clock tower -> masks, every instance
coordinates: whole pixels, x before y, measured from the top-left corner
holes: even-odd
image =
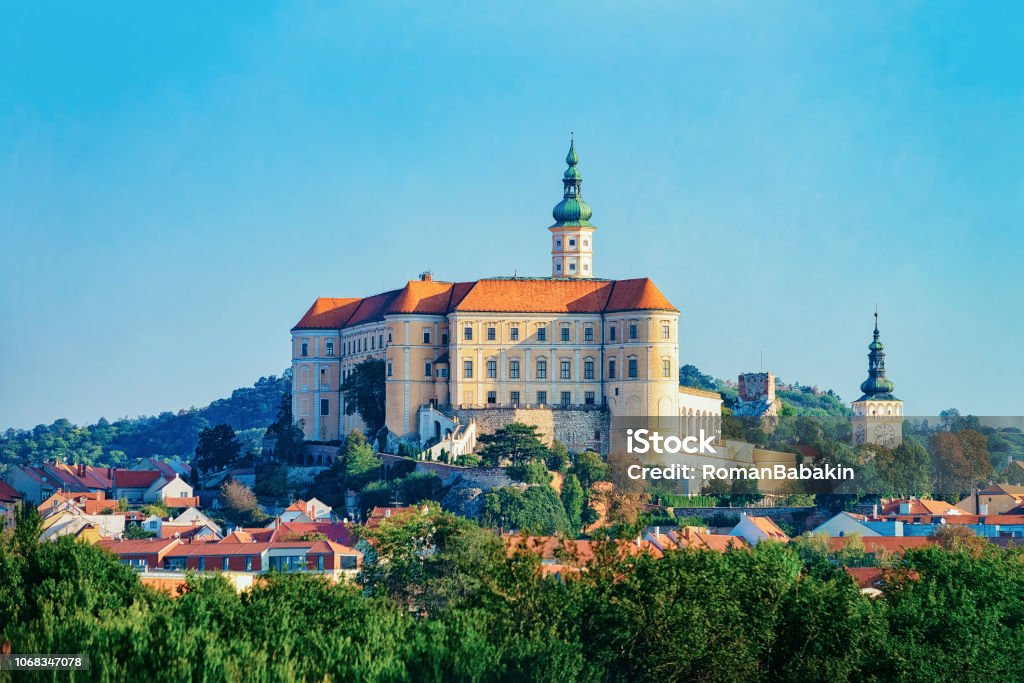
[[[874,443],[893,449],[902,442],[903,402],[893,395],[894,385],[885,375],[885,347],[879,340],[878,315],[876,310],[873,340],[869,345],[869,376],[861,385],[862,396],[851,404],[853,412],[852,424],[853,428],[853,445]]]
[[[563,176],[563,198],[553,209],[552,213],[555,223],[549,229],[552,234],[552,278],[593,278],[593,234],[596,228],[588,222],[592,215],[592,209],[583,199],[581,193],[582,177],[578,167],[579,159],[574,147],[572,138],[566,160],[568,167]]]

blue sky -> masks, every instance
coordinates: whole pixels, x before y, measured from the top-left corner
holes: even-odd
[[[723,378],[764,365],[783,379],[833,388],[850,401],[864,377],[874,306],[879,305],[891,376],[910,414],[928,415],[950,406],[981,415],[1023,415],[1024,255],[1024,8],[1015,3],[738,3],[420,4],[258,3],[218,4],[3,4],[0,44],[0,427],[29,427],[65,416],[79,422],[202,405],[289,365],[288,331],[316,296],[360,296],[400,285],[428,267],[441,280],[504,274],[548,274],[550,209],[558,200],[569,130],[575,130],[586,196],[598,227],[595,273],[603,277],[650,276],[682,312],[681,359]]]

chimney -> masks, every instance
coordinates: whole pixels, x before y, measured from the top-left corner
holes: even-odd
[[[878,506],[879,505],[875,504],[872,507],[872,516],[873,518],[877,518],[878,514]]]
[[[660,535],[661,529],[660,531],[660,526],[655,526],[654,529],[654,533],[655,537],[659,537]]]
[[[390,508],[386,508],[385,511],[385,518],[390,518],[391,516],[391,510]]]

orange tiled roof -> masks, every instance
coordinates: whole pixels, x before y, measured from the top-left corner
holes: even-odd
[[[789,541],[788,535],[770,518],[761,516],[748,516],[748,519],[763,533],[764,533],[771,539],[783,541]]]
[[[562,313],[595,313],[640,310],[677,310],[648,278],[620,280],[535,278],[492,278],[471,282],[455,283],[426,280],[409,281],[404,288],[361,299],[335,298],[318,298],[293,329],[339,329],[381,319],[387,314],[406,313],[445,315],[454,311],[485,312]]]
[[[192,496],[190,497],[167,497],[163,498],[164,505],[169,508],[178,508],[199,507],[199,496]]]
[[[900,504],[909,503],[910,511],[906,514],[915,515],[960,515],[965,513],[954,505],[946,502],[927,499],[904,499],[891,501],[881,507],[882,514],[889,514],[891,513],[900,514]]]
[[[863,536],[859,537],[868,553],[875,553],[879,551],[886,551],[892,553],[901,553],[906,550],[926,547],[936,544],[935,540],[929,537],[921,536],[902,536],[898,537],[886,536]],[[850,542],[851,537],[829,537],[829,549],[836,552]]]
[[[345,325],[362,300],[358,298],[331,298],[319,297],[293,329],[339,329]]]

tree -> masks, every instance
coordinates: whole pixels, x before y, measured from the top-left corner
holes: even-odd
[[[569,473],[575,475],[584,489],[589,489],[594,482],[604,480],[607,470],[607,466],[598,452],[587,450],[576,456]]]
[[[939,525],[932,537],[942,548],[956,552],[966,552],[975,556],[980,556],[990,545],[988,541],[974,533],[970,528],[960,525],[947,525]]]
[[[575,474],[568,474],[563,482],[561,494],[560,498],[565,509],[568,520],[570,531],[574,534],[578,534],[582,526],[582,517],[584,498],[583,488]]]
[[[702,373],[698,368],[691,364],[681,365],[679,372],[679,383],[681,386],[711,391],[717,391],[717,383],[714,378],[709,375]]]
[[[232,463],[239,457],[241,446],[232,427],[226,424],[219,424],[212,428],[205,428],[199,434],[199,442],[195,450],[195,465],[205,472],[222,469]]]
[[[234,524],[244,527],[253,526],[265,520],[268,516],[260,510],[257,498],[251,489],[233,480],[229,480],[222,485],[218,500],[225,517]]]
[[[522,490],[516,487],[502,487],[485,494],[483,522],[488,526],[519,530],[525,533],[541,535],[549,535],[570,530],[570,524],[561,500],[550,486],[536,485]]]
[[[139,524],[131,524],[125,527],[123,537],[126,539],[146,539],[155,537],[156,533],[143,529]]]
[[[341,391],[344,398],[346,415],[358,414],[366,427],[369,434],[376,434],[385,424],[386,383],[386,362],[382,359],[367,359],[357,364],[342,384]]]
[[[303,461],[305,453],[304,434],[302,428],[293,421],[291,391],[282,394],[276,420],[266,431],[266,435],[275,439],[273,455],[279,462],[300,465]]]
[[[552,441],[546,460],[547,469],[562,473],[566,472],[570,464],[570,457],[569,452],[565,444],[556,439]]]
[[[513,422],[497,430],[492,434],[484,434],[478,437],[478,443],[484,445],[479,452],[484,461],[493,465],[500,465],[506,463],[514,465],[522,465],[537,460],[544,460],[550,451],[539,438],[536,426]]]
[[[875,458],[876,471],[885,484],[885,490],[873,492],[898,497],[926,497],[930,492],[931,461],[926,449],[920,441],[913,437],[906,437],[902,443],[893,450],[885,449],[879,451]]]

